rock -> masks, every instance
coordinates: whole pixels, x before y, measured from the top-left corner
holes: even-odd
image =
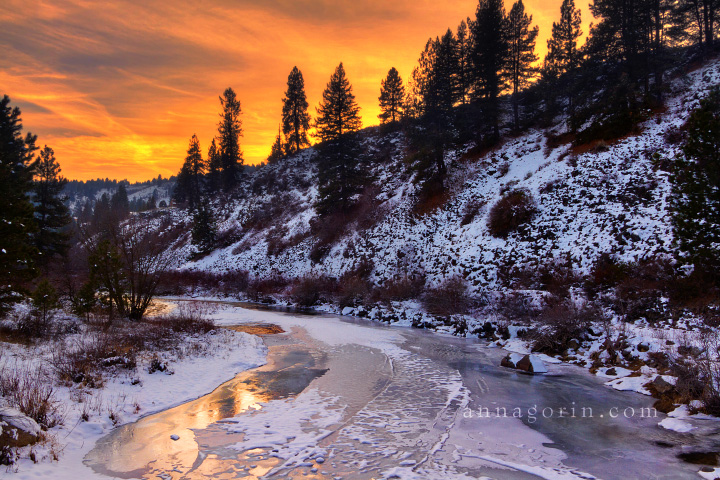
[[[516,365],[516,369],[524,371],[530,373],[545,373],[548,371],[546,367],[542,361],[537,356],[533,355],[525,355]]]
[[[8,407],[0,407],[0,446],[18,447],[22,447],[33,444],[40,440],[42,433],[40,426],[34,420],[15,409]]]
[[[568,349],[575,350],[577,350],[580,346],[579,342],[575,339],[571,339],[567,344]]]
[[[605,374],[609,376],[617,376],[617,372],[615,368],[613,367],[606,370]]]
[[[651,383],[652,385],[659,394],[666,394],[674,389],[674,385],[666,381],[662,376],[658,375]]]
[[[351,307],[347,306],[348,307],[344,307],[341,313],[343,316],[347,316],[352,314],[354,311],[355,310]]]
[[[517,369],[517,363],[524,357],[520,354],[516,353],[511,353],[502,359],[501,364],[502,367]]]
[[[542,361],[535,355],[523,355],[515,353],[511,353],[501,360],[501,366],[508,368],[512,368],[530,373],[546,373],[548,370]]]
[[[324,457],[320,456],[315,459],[316,463],[321,464],[323,464],[325,461]]]
[[[181,438],[178,435],[174,434],[173,433],[170,437],[173,441],[177,441]]]
[[[649,345],[644,343],[641,343],[637,345],[637,350],[642,353],[647,352],[650,350],[650,346]]]

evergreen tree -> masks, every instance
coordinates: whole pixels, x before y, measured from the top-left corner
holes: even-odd
[[[315,123],[318,138],[324,143],[320,146],[319,165],[319,200],[316,208],[319,214],[325,215],[338,211],[348,211],[353,205],[352,198],[361,190],[364,179],[363,173],[358,164],[359,152],[359,144],[354,133],[361,128],[359,109],[350,84],[346,77],[342,62],[336,69],[323,93],[322,101],[317,110],[318,116]]]
[[[493,130],[494,139],[499,139],[499,121],[500,111],[498,97],[506,87],[503,75],[508,55],[508,48],[506,18],[502,0],[480,0],[476,13],[476,18],[472,26],[472,57],[475,73],[475,96],[483,99],[486,105],[487,116]]]
[[[433,67],[433,78],[438,100],[438,107],[443,114],[448,114],[452,109],[460,100],[460,91],[458,79],[459,64],[457,42],[452,30],[448,29],[443,37],[436,39],[436,52],[435,61]]]
[[[216,139],[213,138],[207,154],[207,190],[212,193],[218,192],[222,186],[222,166],[220,152],[217,146]]]
[[[199,204],[203,191],[202,183],[206,168],[202,155],[197,135],[193,135],[190,140],[185,161],[177,177],[177,182],[174,194],[176,201],[181,203],[186,202],[191,209],[195,208]]]
[[[315,123],[318,138],[323,142],[337,140],[347,133],[357,132],[361,127],[362,123],[359,114],[360,107],[356,103],[352,88],[346,76],[343,64],[341,62],[336,69],[325,89],[321,103],[317,109],[317,117]]]
[[[218,126],[219,149],[222,185],[225,191],[229,191],[237,185],[240,178],[243,162],[243,158],[239,140],[243,133],[240,116],[242,112],[240,102],[232,88],[227,88],[220,99],[221,106],[223,111],[220,115],[221,120]]]
[[[110,201],[110,208],[116,220],[122,219],[127,217],[130,211],[129,200],[125,181],[119,183],[117,192],[112,197]]]
[[[91,224],[93,232],[102,232],[106,231],[112,221],[112,215],[110,199],[107,193],[103,193],[98,201],[95,202]]]
[[[23,282],[33,277],[35,272],[33,266],[37,251],[32,240],[32,236],[36,228],[33,209],[29,196],[33,188],[35,137],[29,133],[23,138],[21,113],[18,107],[10,107],[10,99],[6,94],[0,101],[0,190],[2,197],[0,204],[0,293],[0,310],[4,310],[9,303],[18,299],[15,294],[20,290]]]
[[[399,121],[402,115],[402,108],[405,96],[405,89],[398,71],[393,66],[389,71],[386,78],[381,83],[381,92],[379,98],[381,112],[378,116],[383,124],[388,123],[393,123]]]
[[[572,132],[576,127],[575,122],[574,75],[579,65],[581,56],[577,46],[578,40],[582,33],[581,28],[581,10],[575,7],[574,0],[563,0],[560,11],[560,22],[553,22],[551,38],[547,41],[548,53],[545,61],[544,76],[555,81],[564,75],[567,85],[565,89],[567,99],[569,123]],[[551,88],[555,89],[554,83]]]
[[[674,193],[674,216],[673,221],[675,238],[683,261],[693,265],[699,270],[712,275],[716,282],[720,280],[720,91],[716,88],[707,99],[701,101],[700,107],[691,114],[686,123],[688,138],[682,149],[682,155],[677,158],[672,178]]]
[[[307,131],[310,125],[310,117],[308,113],[308,104],[305,93],[303,76],[299,69],[295,66],[288,77],[287,88],[283,101],[282,120],[282,130],[286,140],[283,149],[287,154],[291,155],[305,147],[309,146]]]
[[[55,158],[53,150],[45,145],[39,156],[35,169],[35,186],[34,190],[35,218],[38,226],[38,230],[35,237],[36,241],[36,246],[40,254],[40,265],[46,265],[53,257],[65,255],[69,247],[68,243],[69,235],[65,230],[71,221],[69,210],[64,202],[65,198],[62,194],[63,189],[68,181],[60,175],[61,169]]]
[[[472,25],[472,21],[469,17],[467,20],[463,20],[458,27],[456,35],[457,59],[457,80],[458,94],[460,101],[463,105],[467,104],[470,98],[472,79],[471,39],[470,36],[469,25]]]
[[[192,237],[192,244],[196,246],[198,255],[203,255],[212,251],[215,245],[217,230],[216,222],[209,206],[206,202],[201,202],[194,214],[193,218]]]
[[[515,130],[519,128],[519,116],[518,95],[519,91],[528,85],[531,78],[536,74],[537,70],[533,64],[539,59],[535,53],[535,45],[538,34],[538,26],[530,28],[533,16],[526,14],[522,0],[517,0],[513,5],[507,17],[507,34],[509,49],[507,68],[506,74],[510,81],[512,89],[512,101]]]
[[[281,135],[281,129],[279,128],[275,141],[272,145],[270,154],[267,158],[267,164],[273,163],[281,159],[285,154],[284,150],[284,146]]]

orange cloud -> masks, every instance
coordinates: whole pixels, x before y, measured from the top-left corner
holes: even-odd
[[[242,145],[247,163],[256,164],[266,158],[277,131],[287,76],[295,64],[304,72],[311,115],[335,66],[343,60],[366,126],[377,124],[380,81],[394,65],[407,80],[428,37],[442,34],[449,27],[455,29],[463,18],[474,15],[476,1],[468,0],[437,2],[362,0],[218,0],[213,2],[125,0],[113,2],[88,2],[84,0],[6,0],[4,25],[0,37],[5,59],[0,69],[0,94],[7,94],[22,108],[25,128],[39,135],[39,144],[53,146],[66,176],[81,179],[105,177],[139,180],[178,172],[191,134],[197,134],[205,151],[216,131],[219,109],[218,95],[229,85],[236,90],[242,103],[244,135]],[[552,21],[557,20],[561,0],[528,0],[525,6],[540,27],[539,51],[543,52]],[[586,7],[583,19],[590,18]]]

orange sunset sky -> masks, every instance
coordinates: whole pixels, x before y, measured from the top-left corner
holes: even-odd
[[[65,176],[73,179],[114,178],[134,181],[175,174],[182,164],[190,136],[197,133],[204,153],[215,133],[220,109],[218,97],[227,86],[233,87],[242,101],[244,136],[241,142],[246,163],[258,163],[266,158],[277,132],[288,74],[295,64],[303,73],[312,117],[326,83],[338,63],[343,61],[361,110],[364,127],[377,124],[380,81],[394,65],[406,82],[428,37],[441,34],[475,12],[477,1],[381,0],[193,0],[131,0],[108,2],[85,0],[50,1],[30,0],[4,0],[0,37],[3,59],[0,69],[0,95],[7,94],[22,109],[24,129],[38,135],[38,146],[53,146]],[[558,19],[561,0],[526,0],[525,7],[540,28],[538,53],[543,54],[552,23]],[[579,1],[583,14],[583,33],[587,33],[590,16],[587,4]]]

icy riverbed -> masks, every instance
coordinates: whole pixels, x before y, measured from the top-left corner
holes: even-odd
[[[498,367],[504,351],[476,341],[326,315],[314,316],[258,310],[225,304],[214,316],[218,324],[270,323],[280,326],[286,333],[263,337],[269,348],[268,364],[244,373],[206,397],[129,424],[101,440],[85,460],[95,473],[120,478],[395,478],[410,479],[495,478],[499,479],[654,478],[697,478],[700,467],[678,460],[677,455],[690,449],[717,449],[717,422],[696,426],[701,436],[665,430],[658,425],[666,416],[651,410],[652,398],[606,388],[599,379],[568,365],[550,365],[547,375],[533,376]]]

